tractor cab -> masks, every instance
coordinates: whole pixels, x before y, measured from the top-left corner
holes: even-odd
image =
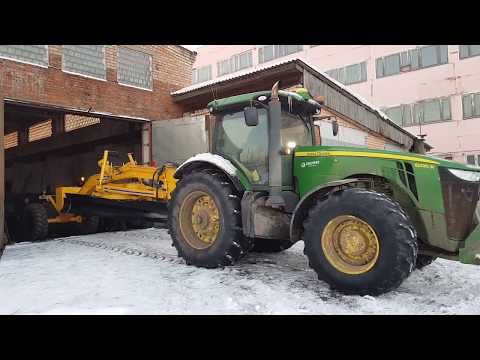
[[[293,151],[298,146],[310,146],[315,145],[315,135],[312,115],[319,113],[321,104],[311,97],[307,90],[302,88],[297,88],[290,91],[279,91],[277,83],[271,91],[256,92],[213,101],[208,105],[210,112],[216,116],[216,124],[214,133],[213,152],[229,160],[244,173],[252,185],[252,189],[257,191],[274,189],[274,196],[278,196],[281,190],[293,190]],[[282,203],[282,199],[277,197],[273,201]]]

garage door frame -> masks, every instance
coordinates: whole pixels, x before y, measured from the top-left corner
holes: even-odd
[[[4,190],[5,178],[4,149],[4,103],[2,94],[0,92],[0,258],[7,240],[5,236],[4,230],[5,202],[4,204],[5,198]]]
[[[103,118],[122,121],[135,122],[143,124],[141,138],[141,159],[138,159],[144,164],[150,164],[152,157],[151,137],[152,127],[152,120],[140,117],[131,116],[114,114],[107,112],[99,112],[91,108],[86,110],[72,107],[27,101],[11,98],[5,98],[4,100],[5,104],[9,104],[18,106],[22,106],[44,110],[50,110],[62,112],[70,114]]]

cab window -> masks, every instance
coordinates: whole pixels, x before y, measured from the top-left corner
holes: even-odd
[[[232,114],[225,114],[220,120],[217,129],[216,142],[215,146],[216,152],[224,156],[229,159],[242,169],[254,184],[268,184],[268,118],[266,109],[259,109],[259,122],[257,126],[253,127],[248,127],[245,123],[243,110]]]
[[[300,116],[285,112],[282,112],[281,143],[283,147],[289,147],[293,149],[297,146],[312,146],[312,137],[311,133]]]

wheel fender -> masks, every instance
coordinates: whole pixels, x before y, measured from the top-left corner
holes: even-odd
[[[196,171],[200,171],[203,169],[215,169],[219,170],[225,174],[233,184],[237,191],[242,192],[250,189],[250,183],[244,174],[239,170],[228,160],[219,155],[208,153],[203,153],[194,156],[188,159],[179,166],[174,174],[175,179],[180,179],[185,175]]]
[[[334,181],[318,186],[314,188],[305,195],[296,206],[294,210],[292,218],[290,224],[290,238],[292,242],[300,241],[301,231],[303,226],[303,222],[306,217],[308,213],[308,210],[311,206],[314,200],[329,193],[333,191],[340,186],[345,185],[350,183],[362,181],[362,179],[350,178],[346,179]]]

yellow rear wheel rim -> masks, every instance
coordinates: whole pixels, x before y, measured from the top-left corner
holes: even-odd
[[[333,218],[325,227],[321,236],[321,243],[324,254],[329,263],[340,272],[353,275],[357,275],[365,273],[372,269],[378,260],[379,252],[379,241],[377,235],[371,226],[366,222],[352,215],[343,215]]]
[[[220,228],[220,216],[218,208],[213,198],[205,192],[201,191],[194,191],[186,196],[181,205],[179,220],[181,233],[186,242],[192,247],[199,250],[206,249],[212,246],[217,239]]]

